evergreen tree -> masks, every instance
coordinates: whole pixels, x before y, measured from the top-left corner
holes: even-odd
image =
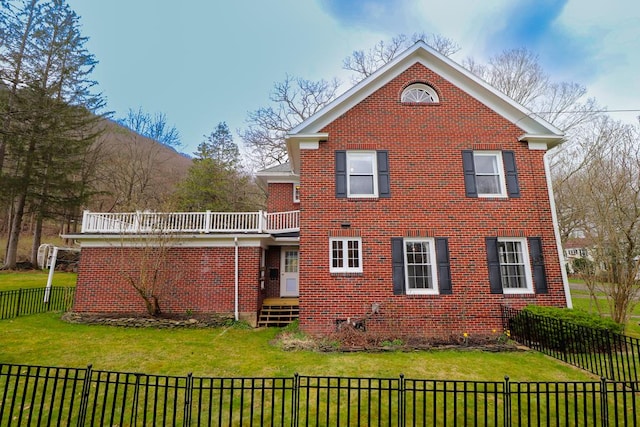
[[[17,249],[24,216],[29,212],[36,218],[32,255],[33,262],[39,245],[43,220],[57,211],[68,209],[70,205],[79,206],[82,201],[77,190],[81,183],[79,178],[83,160],[96,134],[93,130],[98,119],[93,113],[103,106],[103,99],[92,91],[95,82],[88,78],[97,62],[84,47],[86,39],[80,35],[78,17],[63,0],[38,1],[34,0],[15,5],[5,27],[7,39],[1,59],[4,71],[13,78],[5,111],[12,116],[3,123],[4,136],[2,148],[5,156],[2,172],[3,183],[12,211],[4,268],[16,268]]]
[[[238,146],[233,142],[233,138],[225,122],[220,122],[216,128],[198,147],[195,158],[186,178],[179,184],[177,194],[177,204],[180,209],[190,211],[203,211],[208,210],[222,212],[257,210],[262,206],[262,195],[250,176],[242,172],[240,168],[240,156]]]

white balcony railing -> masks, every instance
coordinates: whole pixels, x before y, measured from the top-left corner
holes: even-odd
[[[299,231],[299,211],[268,213],[263,211],[231,213],[221,212],[177,212],[169,213],[147,212],[121,213],[100,213],[84,211],[81,233],[106,233],[129,234],[162,233],[174,233],[178,232],[191,233],[237,232],[246,233],[278,233]]]

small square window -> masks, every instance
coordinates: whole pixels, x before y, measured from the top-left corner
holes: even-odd
[[[362,273],[362,243],[360,238],[330,238],[330,273]]]

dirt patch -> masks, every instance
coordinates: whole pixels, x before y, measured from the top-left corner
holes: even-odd
[[[351,327],[342,327],[331,335],[324,337],[317,337],[309,336],[297,330],[292,330],[285,328],[271,343],[287,351],[306,350],[325,352],[374,352],[397,351],[435,350],[458,350],[462,351],[475,350],[494,352],[519,351],[525,351],[529,349],[501,336],[469,337],[396,337],[383,336]]]

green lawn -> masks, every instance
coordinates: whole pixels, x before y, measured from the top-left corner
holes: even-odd
[[[29,288],[38,288],[46,286],[48,277],[48,271],[33,270],[24,272],[22,271],[0,271],[0,291]],[[59,272],[55,272],[53,277],[52,286],[75,286],[76,282],[77,274],[73,273]]]
[[[319,353],[308,351],[284,351],[270,343],[280,329],[250,329],[228,328],[206,329],[141,329],[69,324],[61,321],[55,312],[0,321],[0,362],[6,363],[80,367],[92,364],[94,369],[169,375],[185,375],[190,372],[197,376],[290,376],[294,374],[371,377],[395,377],[402,373],[409,377],[418,378],[501,381],[506,374],[514,381],[539,381],[594,380],[593,376],[533,351],[496,353],[473,350],[463,350],[366,353]]]
[[[492,353],[477,351],[432,351],[369,353],[316,353],[308,351],[285,352],[270,343],[279,329],[239,329],[235,328],[194,330],[187,329],[165,330],[133,329],[69,324],[61,321],[58,314],[51,313],[0,321],[0,362],[58,366],[82,367],[92,363],[96,369],[122,371],[132,371],[159,374],[184,375],[189,372],[203,376],[289,376],[296,372],[308,375],[365,376],[396,376],[403,372],[407,377],[472,380],[500,380],[506,375],[517,381],[539,380],[544,381],[593,379],[587,374],[534,352]],[[0,272],[0,290],[46,286],[47,272]],[[55,273],[53,285],[58,286],[75,286],[76,275],[72,273]],[[588,309],[589,300],[585,298],[574,298],[574,306]],[[633,321],[629,331],[640,336],[640,328]]]

